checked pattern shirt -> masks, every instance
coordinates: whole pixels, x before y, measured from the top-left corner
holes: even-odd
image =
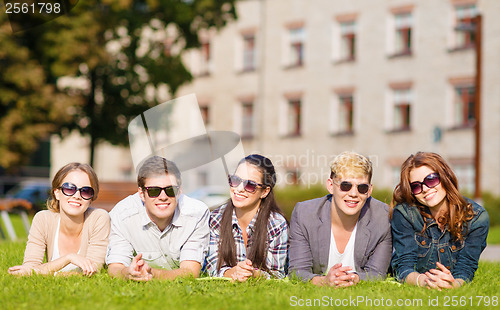
[[[267,277],[284,278],[286,274],[287,257],[288,247],[288,225],[285,218],[281,215],[277,213],[270,215],[267,228],[268,232],[268,246],[266,264],[271,274],[263,272]],[[206,267],[210,276],[217,277],[223,277],[225,271],[232,267],[227,265],[222,265],[220,270],[217,270],[220,225],[226,204],[211,212],[209,225],[210,227],[210,235],[209,250]],[[244,261],[247,257],[248,250],[245,246],[244,240],[242,236],[242,230],[239,224],[234,210],[233,209],[232,221],[233,235],[236,245],[237,261]],[[258,213],[257,213],[252,220],[246,229],[248,238],[248,248],[252,247],[252,237],[255,227],[255,223]]]

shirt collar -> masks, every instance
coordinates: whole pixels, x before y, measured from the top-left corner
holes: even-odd
[[[184,194],[180,194],[178,197],[177,206],[174,212],[174,214],[172,220],[171,225],[178,227],[179,227],[183,226],[183,222],[181,218],[181,211],[184,206],[185,195]]]
[[[259,213],[260,209],[258,209],[257,212],[252,219],[247,228],[247,231],[249,231],[253,232],[254,230],[256,220]],[[241,229],[240,225],[239,225],[237,217],[235,212],[235,208],[233,206],[232,221],[232,226],[235,227],[235,226]]]

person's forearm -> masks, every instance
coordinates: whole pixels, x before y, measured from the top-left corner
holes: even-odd
[[[309,281],[314,285],[318,286],[322,286],[326,285],[327,281],[325,276],[315,276]]]
[[[457,288],[462,286],[466,283],[465,280],[461,279],[455,279],[454,283],[452,284],[454,288]]]
[[[124,265],[120,264],[110,264],[108,267],[108,274],[112,277],[117,278],[128,279],[129,277],[127,272],[127,268]]]
[[[427,276],[424,274],[422,274],[418,272],[412,272],[406,277],[405,282],[405,283],[409,284],[424,287],[422,286],[426,286],[425,278],[426,280]]]
[[[195,272],[192,270],[188,268],[182,268],[181,266],[181,268],[173,270],[154,269],[154,268],[151,270],[154,278],[159,279],[164,279],[173,280],[177,278],[178,277],[185,277],[192,276],[196,278],[199,277],[199,272]]]
[[[33,267],[33,271],[38,274],[49,275],[51,275],[60,270],[66,266],[70,263],[71,263],[71,258],[70,260],[69,255],[65,255],[65,256],[59,258],[53,261],[36,266]]]
[[[231,278],[235,270],[235,267],[231,267],[233,268],[226,269],[223,274],[223,277],[230,278]]]

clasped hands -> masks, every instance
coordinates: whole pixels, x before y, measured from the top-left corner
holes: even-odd
[[[352,267],[348,266],[342,266],[342,263],[338,263],[331,267],[327,274],[325,278],[325,285],[339,287],[346,287],[351,286],[359,282],[359,277],[356,273],[348,272],[352,270]]]
[[[243,282],[247,280],[252,277],[259,277],[260,275],[260,271],[258,268],[254,268],[252,263],[251,260],[247,259],[245,261],[241,261],[237,263],[237,265],[233,267],[226,272],[225,271],[225,276],[227,276],[231,278],[235,281]]]
[[[152,269],[142,258],[142,253],[135,256],[132,261],[130,265],[123,270],[126,272],[126,277],[131,280],[138,281],[148,281],[153,278]]]
[[[453,277],[450,270],[445,267],[444,265],[436,261],[437,269],[431,269],[423,274],[427,277],[424,280],[424,282],[428,288],[436,289],[440,291],[444,288],[448,289],[462,286],[461,283]],[[420,286],[418,282],[418,276],[417,279],[417,285]]]

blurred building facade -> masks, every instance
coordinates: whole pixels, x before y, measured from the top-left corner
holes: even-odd
[[[200,49],[187,52],[184,57],[195,78],[191,84],[183,87],[175,96],[196,93],[207,128],[211,130],[230,130],[241,134],[245,153],[258,152],[271,158],[277,167],[280,185],[324,183],[329,174],[328,164],[335,155],[347,149],[368,155],[374,163],[373,183],[380,188],[393,188],[399,177],[400,165],[409,155],[418,151],[434,151],[445,157],[453,165],[462,189],[474,192],[475,56],[475,36],[473,32],[456,29],[458,24],[467,24],[479,12],[483,17],[482,121],[481,176],[483,190],[500,194],[500,29],[500,0],[486,0],[243,0],[238,3],[238,20],[219,31],[200,33],[203,43]],[[96,171],[105,178],[135,178],[128,151],[102,145],[96,156]],[[68,141],[53,142],[52,166],[56,171],[74,144]]]

